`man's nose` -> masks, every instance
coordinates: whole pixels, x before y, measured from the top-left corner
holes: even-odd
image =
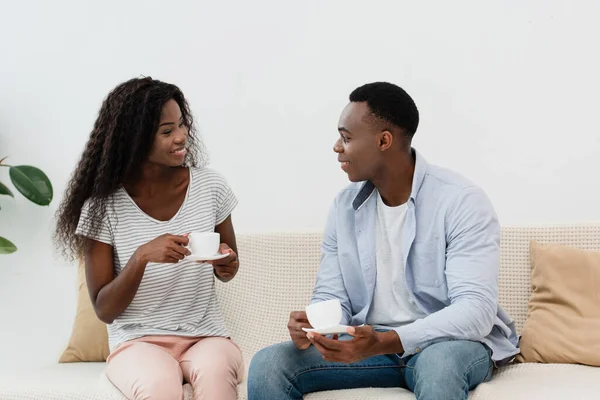
[[[341,138],[340,138],[334,143],[333,150],[334,152],[339,153],[343,152],[343,147],[341,143]]]

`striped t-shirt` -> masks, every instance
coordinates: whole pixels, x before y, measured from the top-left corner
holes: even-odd
[[[148,263],[136,295],[125,311],[108,326],[110,351],[123,342],[148,335],[211,336],[228,336],[215,291],[213,269],[210,264],[202,264],[184,259],[177,263]],[[237,200],[224,178],[215,171],[205,168],[190,168],[190,181],[185,198],[178,212],[169,221],[159,221],[144,213],[122,187],[107,200],[106,213],[98,233],[91,234],[89,210],[89,200],[83,207],[76,233],[110,245],[114,248],[114,271],[115,277],[121,272],[137,248],[165,233],[179,235],[195,231],[211,231],[228,217],[237,204]]]

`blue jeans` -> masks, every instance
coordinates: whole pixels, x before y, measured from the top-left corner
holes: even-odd
[[[493,370],[491,351],[481,343],[469,341],[445,341],[431,345],[418,354],[402,359],[396,355],[384,355],[372,357],[356,363],[348,364],[324,361],[320,353],[312,346],[305,350],[298,350],[291,341],[274,345],[259,351],[251,361],[248,379],[248,400],[302,399],[304,394],[320,391],[369,387],[402,387],[414,392],[418,400],[452,400],[467,399],[469,390],[481,383],[491,379]]]

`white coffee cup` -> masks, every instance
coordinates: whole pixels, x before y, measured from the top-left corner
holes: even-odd
[[[334,299],[311,304],[307,306],[305,310],[309,321],[313,328],[320,329],[331,327],[339,324],[342,319],[342,308],[339,299]]]
[[[220,234],[215,232],[192,232],[189,236],[189,243],[188,245],[190,250],[193,255],[206,256],[212,256],[217,254],[219,249],[220,243]]]

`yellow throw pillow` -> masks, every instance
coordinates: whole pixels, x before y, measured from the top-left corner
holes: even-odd
[[[524,326],[520,343],[521,353],[517,358],[517,362],[562,363],[584,364],[594,366],[600,366],[600,252],[591,252],[556,244],[542,245],[532,240],[530,248],[532,271],[532,293],[528,307],[528,316]]]
[[[109,354],[108,339],[106,324],[99,320],[96,315],[89,297],[85,276],[85,268],[83,262],[80,262],[78,269],[78,299],[76,315],[69,343],[67,347],[59,359],[59,363],[84,362],[98,362],[105,361]]]

